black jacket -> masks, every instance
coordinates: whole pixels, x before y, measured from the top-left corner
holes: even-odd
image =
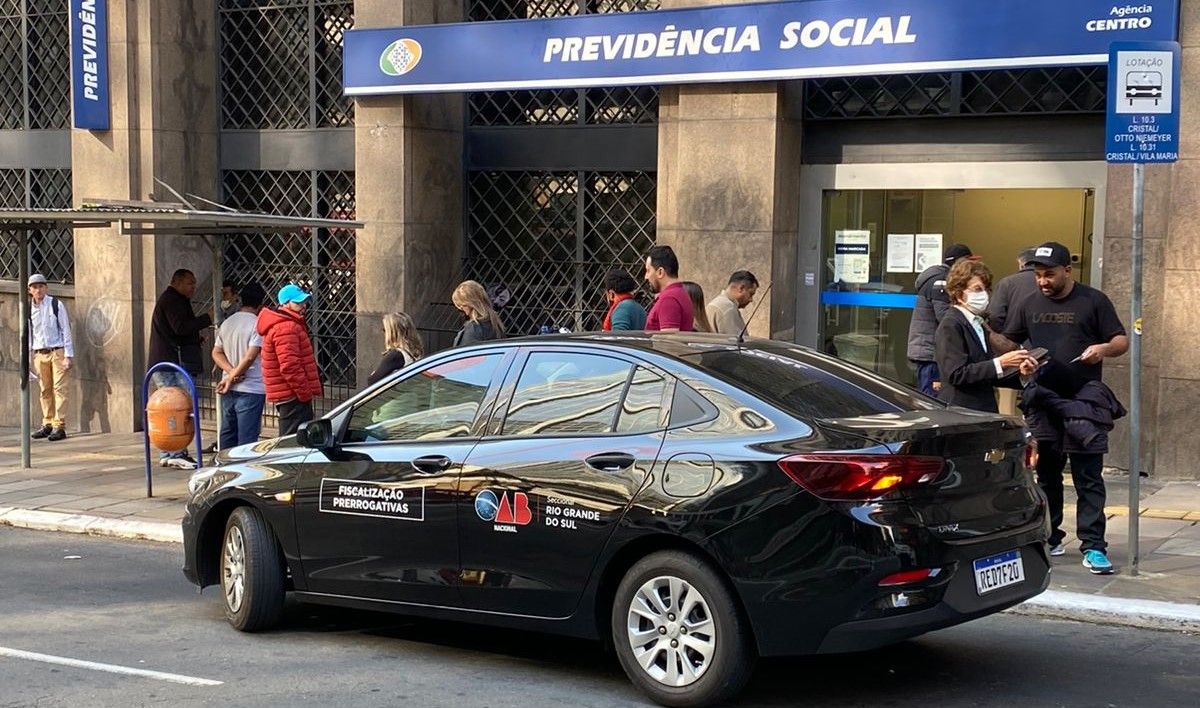
[[[1027,297],[1040,293],[1033,267],[1029,267],[1005,277],[996,286],[988,309],[989,323],[993,330],[997,332],[1003,332],[1007,319],[1009,311],[1015,308]]]
[[[1050,388],[1035,383],[1026,388],[1022,396],[1021,406],[1028,426],[1040,444],[1050,446],[1063,453],[1105,454],[1108,450],[1108,434],[1114,426],[1114,421],[1126,415],[1126,410],[1109,387],[1100,381],[1087,381],[1072,398],[1063,397]]]
[[[993,388],[997,386],[1020,387],[1019,377],[1014,374],[1003,377],[997,376],[994,361],[995,355],[980,340],[967,318],[960,310],[952,307],[940,323],[935,335],[936,361],[940,372],[942,387],[938,398],[948,404],[986,412],[999,413]]]
[[[454,347],[480,342],[489,341],[501,338],[497,334],[489,321],[485,320],[468,320],[456,335],[453,344]]]
[[[928,268],[919,275],[916,281],[917,299],[910,324],[907,346],[907,357],[911,362],[935,361],[935,337],[938,326],[951,306],[949,298],[945,291],[945,281],[950,267],[943,264],[938,264]]]
[[[194,376],[203,370],[201,350],[201,332],[212,325],[212,318],[207,314],[199,316],[194,315],[189,299],[169,286],[160,296],[153,310],[147,368],[161,362],[177,363]]]

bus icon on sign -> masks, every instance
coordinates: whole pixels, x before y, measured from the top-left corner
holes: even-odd
[[[1152,100],[1157,107],[1163,96],[1163,77],[1161,72],[1148,71],[1127,72],[1125,84],[1125,97],[1128,101],[1130,106],[1134,105],[1134,100]]]

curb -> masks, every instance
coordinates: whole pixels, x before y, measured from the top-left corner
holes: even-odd
[[[63,532],[170,543],[182,543],[182,530],[179,523],[152,522],[56,512],[0,507],[0,524],[26,529]]]
[[[1200,605],[1148,600],[1141,600],[1049,590],[1008,610],[1010,613],[1049,619],[1071,620],[1089,623],[1169,631],[1200,632]]]

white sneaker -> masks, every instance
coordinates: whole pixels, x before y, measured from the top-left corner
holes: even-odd
[[[1049,555],[1053,557],[1057,557],[1064,556],[1066,552],[1065,546],[1061,543],[1053,546],[1049,549]]]
[[[185,458],[172,457],[170,458],[165,458],[162,462],[163,466],[169,467],[182,470],[192,470],[196,469],[196,464],[195,462]]]

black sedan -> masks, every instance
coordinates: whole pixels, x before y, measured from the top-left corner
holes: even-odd
[[[502,341],[439,353],[396,373],[288,437],[224,451],[214,467],[195,472],[183,524],[187,578],[201,586],[221,584],[227,618],[240,631],[265,630],[279,619],[286,591],[306,601],[500,625],[611,641],[629,678],[656,702],[679,706],[705,705],[731,697],[745,684],[756,656],[853,651],[876,647],[999,611],[1040,593],[1049,584],[1046,501],[1033,480],[1025,430],[1015,419],[947,407],[855,366],[793,344],[707,335],[589,335]]]

